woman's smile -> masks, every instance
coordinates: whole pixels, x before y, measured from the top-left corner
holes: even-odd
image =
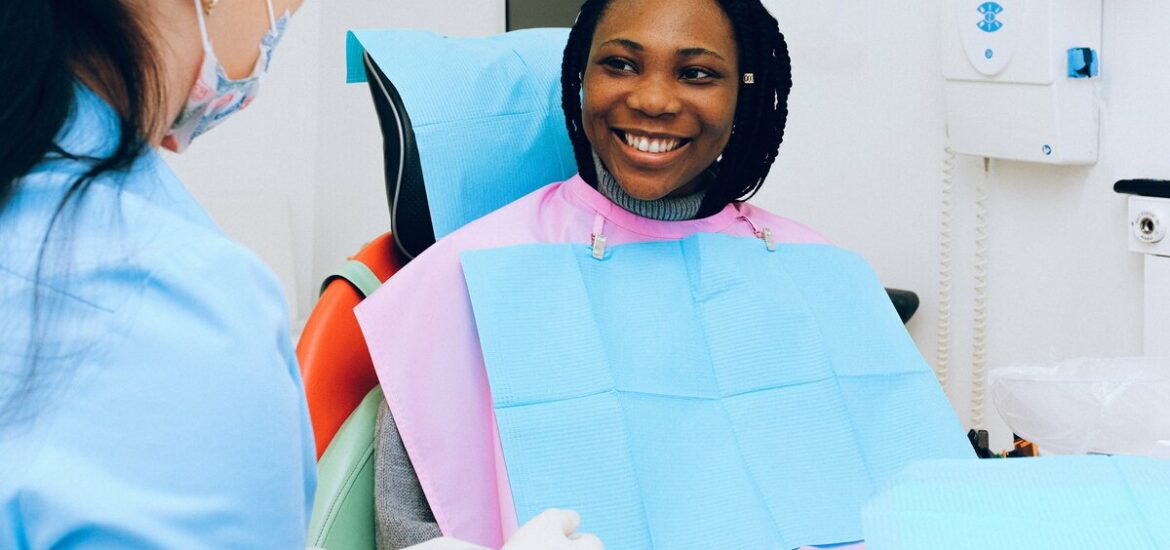
[[[620,144],[617,148],[629,163],[649,169],[657,169],[669,166],[688,153],[688,146],[692,143],[690,139],[659,134],[643,133],[615,129],[612,133],[613,138]]]

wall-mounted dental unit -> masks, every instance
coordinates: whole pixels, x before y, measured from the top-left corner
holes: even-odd
[[[1098,128],[1097,81],[1101,74],[1102,0],[944,0],[942,28],[942,64],[946,87],[947,122],[951,148],[957,153],[982,157],[1054,164],[1095,164],[1098,156]]]

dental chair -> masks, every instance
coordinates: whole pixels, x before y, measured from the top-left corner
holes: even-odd
[[[353,312],[354,307],[415,256],[435,241],[422,182],[422,173],[412,125],[396,89],[371,59],[366,66],[370,87],[384,138],[384,167],[388,204],[390,208],[391,230],[366,245],[322,284],[318,302],[308,320],[297,347],[315,436],[318,460],[322,457],[334,435],[367,394],[378,384],[370,356]]]
[[[371,241],[322,283],[319,299],[298,342],[297,351],[315,436],[318,464],[318,482],[307,542],[313,548],[367,550],[375,548],[374,497],[374,438],[378,411],[384,397],[353,309],[399,269],[434,241],[413,129],[397,90],[371,60],[367,63],[368,79],[384,138],[384,162],[388,203],[390,207],[391,231]]]
[[[576,166],[560,107],[560,58],[568,29],[534,29],[481,38],[448,38],[417,30],[353,31],[347,38],[348,81],[368,83],[383,134],[386,185],[392,231],[373,240],[323,283],[320,301],[311,314],[297,348],[316,440],[318,459],[318,485],[307,544],[329,550],[374,549],[374,438],[376,419],[383,396],[352,308],[444,234],[544,185],[573,176]],[[905,323],[918,306],[917,296],[907,291],[888,290]]]
[[[540,50],[540,68],[557,66],[567,29],[516,32],[517,41],[505,36],[446,43],[447,39],[422,31],[380,31],[349,35],[349,81],[368,83],[382,131],[386,188],[391,217],[391,231],[370,242],[323,283],[318,301],[296,346],[316,440],[318,460],[318,485],[308,537],[308,545],[331,550],[374,549],[374,439],[377,413],[384,398],[352,308],[442,235],[541,186],[570,177],[576,169],[562,118],[550,120],[549,113],[559,113],[559,71],[532,71],[532,49]],[[461,145],[462,155],[446,146],[455,141],[465,144],[474,137],[499,141],[537,158],[519,178],[509,178],[509,188],[495,191],[490,199],[448,201],[447,209],[432,209],[424,181],[454,181],[459,188],[472,188],[476,182],[492,181],[516,164]],[[402,51],[427,51],[450,46],[457,51],[421,66]],[[485,80],[503,82],[491,102],[467,100]],[[467,74],[469,68],[481,72],[481,80],[465,79],[462,86],[442,85],[430,76]],[[453,109],[442,98],[462,100],[464,110]],[[432,158],[429,171],[421,159]],[[461,208],[473,202],[478,210]],[[435,216],[442,222],[436,232]]]

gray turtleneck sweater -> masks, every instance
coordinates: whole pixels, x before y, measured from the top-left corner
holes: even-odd
[[[682,197],[664,197],[651,201],[640,200],[629,195],[625,191],[605,167],[596,153],[593,157],[597,178],[598,191],[612,202],[626,210],[643,217],[663,221],[677,221],[693,219],[698,213],[705,194],[704,190]]]

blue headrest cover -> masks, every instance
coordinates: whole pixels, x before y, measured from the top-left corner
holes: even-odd
[[[561,109],[561,59],[569,29],[532,29],[479,38],[441,37],[426,30],[353,30],[347,36],[347,82],[366,82],[363,53],[368,52],[399,92],[413,125],[436,239],[544,185],[569,178],[578,171]]]

